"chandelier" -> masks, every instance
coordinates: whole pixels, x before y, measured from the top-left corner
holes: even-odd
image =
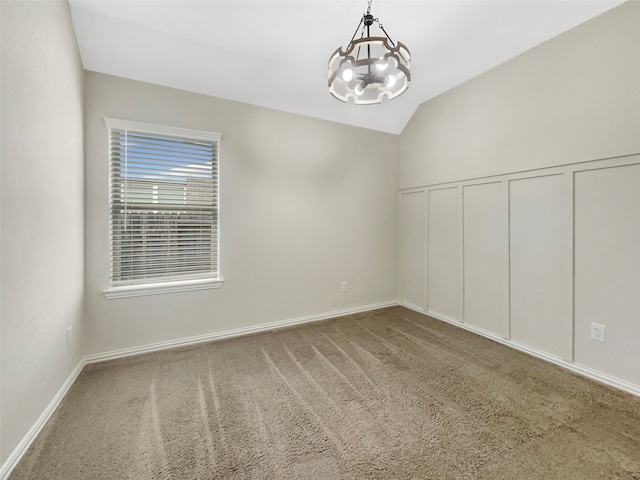
[[[367,11],[361,18],[352,38],[345,51],[340,47],[330,56],[328,67],[328,85],[330,94],[340,101],[362,105],[380,103],[384,100],[389,100],[395,98],[405,92],[408,87],[411,78],[410,71],[410,53],[407,47],[400,42],[394,43],[385,30],[381,22],[370,13],[372,0],[369,0]],[[375,22],[384,36],[370,36],[371,27]],[[360,39],[354,39],[360,30],[361,34]]]

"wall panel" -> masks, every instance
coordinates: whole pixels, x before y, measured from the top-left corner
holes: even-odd
[[[418,221],[413,228],[406,226],[416,240],[424,227],[422,251],[415,243],[407,243],[401,260],[404,265],[412,265],[412,257],[425,265],[423,308],[440,320],[460,322],[461,326],[618,388],[640,395],[640,197],[640,158],[640,154],[629,156],[463,181],[442,185],[424,185],[426,222],[422,225],[417,204],[407,199],[407,212],[403,213],[403,222]],[[590,338],[591,322],[606,326],[606,340],[603,344]],[[417,299],[419,288],[412,283],[412,295]]]
[[[514,184],[511,219],[513,232],[502,237],[514,243],[501,271],[504,279],[500,301],[496,282],[500,274],[491,250],[477,251],[483,233],[482,204],[474,205],[466,195],[464,213],[430,204],[428,227],[428,310],[464,321],[463,328],[487,328],[495,333],[501,325],[494,318],[502,314],[502,334],[509,344],[640,395],[640,258],[638,195],[640,191],[637,176],[640,161],[640,55],[639,2],[629,1],[572,29],[479,76],[420,105],[402,132],[399,143],[399,189],[431,189],[428,200],[441,203],[444,193],[464,189],[472,193],[479,183],[502,182],[502,201],[509,207],[507,181]],[[607,325],[605,344],[589,340],[589,326],[592,321]],[[485,263],[493,273],[493,282],[481,282]],[[455,233],[466,230],[465,244],[456,241]],[[561,175],[561,188],[556,177],[545,180],[537,178],[550,175]]]
[[[605,371],[619,378],[640,385],[640,165],[634,165],[580,172],[575,173],[575,361],[580,364]],[[592,322],[606,326],[605,343],[590,340],[590,326]]]
[[[418,306],[422,306],[423,302],[424,268],[424,210],[425,196],[423,192],[402,194],[402,243],[401,270],[402,274],[401,297],[403,301]]]
[[[437,189],[428,192],[428,272],[427,287],[428,291],[426,308],[432,311],[456,320],[461,320],[461,313],[459,309],[459,265],[458,252],[459,246],[458,205],[459,197],[458,188]]]
[[[572,327],[570,318],[563,318],[565,297],[572,292],[566,292],[563,285],[565,262],[563,244],[565,229],[563,225],[563,175],[555,175],[510,181],[510,248],[511,338],[517,342],[565,358],[570,357]]]
[[[503,334],[503,282],[508,281],[504,276],[504,263],[507,256],[507,229],[506,200],[502,193],[502,182],[464,186],[464,322],[496,334]]]

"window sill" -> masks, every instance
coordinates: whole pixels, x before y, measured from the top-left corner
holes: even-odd
[[[224,285],[224,279],[216,278],[179,281],[157,283],[114,287],[104,290],[103,293],[106,299],[111,299],[162,294],[220,288]]]

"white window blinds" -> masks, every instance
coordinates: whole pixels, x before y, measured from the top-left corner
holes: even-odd
[[[112,286],[141,284],[218,276],[218,155],[220,135],[211,133],[112,119],[105,119],[109,132],[110,170],[110,278]]]

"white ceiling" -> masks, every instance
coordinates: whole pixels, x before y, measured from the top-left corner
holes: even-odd
[[[197,1],[69,0],[84,68],[90,70],[376,130],[399,134],[421,103],[533,47],[620,4],[624,0],[442,1],[373,0],[371,13],[378,18],[394,41],[401,41],[409,47],[412,57],[412,84],[407,92],[390,102],[371,106],[344,105],[329,95],[327,88],[327,61],[333,51],[349,42],[367,5],[366,1],[268,1]]]

